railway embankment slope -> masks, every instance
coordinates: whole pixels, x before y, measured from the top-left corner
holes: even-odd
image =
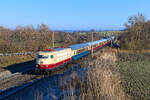
[[[1,69],[0,74],[0,80],[4,79],[11,76],[12,75],[17,73],[21,73],[25,72],[25,71],[30,69],[36,66],[33,65],[35,65],[35,61],[33,60],[29,61],[28,61],[16,64],[11,65],[4,67],[0,67],[0,71]]]

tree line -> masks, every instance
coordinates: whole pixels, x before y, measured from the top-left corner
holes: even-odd
[[[121,34],[120,41],[120,45],[122,49],[133,50],[143,50],[150,49],[150,20],[146,20],[145,16],[144,15],[139,13],[139,14],[131,16],[128,18],[128,22],[126,23],[125,24],[126,29],[125,29],[124,33]]]
[[[52,46],[52,37],[53,31],[45,24],[41,24],[36,27],[38,28],[35,28],[31,25],[24,26],[24,27],[20,25],[21,26],[18,26],[14,29],[7,28],[3,26],[0,26],[0,53],[15,53],[20,52],[35,52],[46,49],[47,48],[51,48]],[[55,47],[68,46],[74,44],[86,42],[89,42],[91,39],[91,33],[89,32],[85,32],[85,34],[81,34],[81,32],[62,32],[56,31],[58,32],[54,32],[55,36]],[[94,39],[96,40],[100,39],[101,36],[98,34],[94,34]]]
[[[22,52],[26,52],[26,51],[30,52],[34,52],[45,49],[46,48],[51,47],[52,41],[52,32],[49,27],[45,24],[40,24],[42,25],[37,25],[39,26],[35,29],[32,25],[24,26],[26,27],[21,26],[17,26],[15,29],[11,29],[1,26],[0,27],[0,51],[1,53],[5,53]],[[66,38],[64,38],[67,34],[63,32],[62,31],[60,35],[60,32],[55,32],[55,42],[59,43],[57,44],[62,44],[63,42],[67,42],[70,41]]]

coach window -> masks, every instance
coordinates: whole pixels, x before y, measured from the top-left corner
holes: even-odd
[[[52,60],[54,57],[52,54],[51,56],[50,56]]]

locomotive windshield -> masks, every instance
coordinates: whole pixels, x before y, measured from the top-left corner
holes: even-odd
[[[45,55],[38,55],[38,58],[45,59],[47,59],[49,57]]]

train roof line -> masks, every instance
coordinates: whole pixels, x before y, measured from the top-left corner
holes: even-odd
[[[80,44],[72,45],[68,47],[72,48],[72,50],[75,50],[85,47],[97,44],[98,43],[104,42],[105,41],[110,40],[110,38],[107,38],[103,39],[91,42],[88,42]]]

